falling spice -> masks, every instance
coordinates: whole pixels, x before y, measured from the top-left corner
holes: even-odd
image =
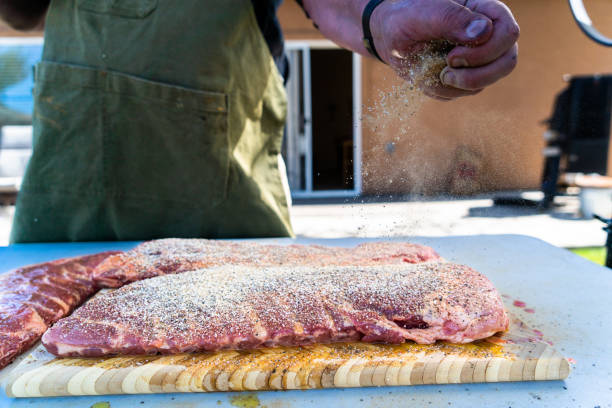
[[[436,178],[437,171],[431,167],[437,164],[428,161],[426,151],[430,148],[422,137],[417,137],[412,129],[414,118],[428,98],[422,90],[441,87],[440,74],[447,65],[446,56],[453,46],[446,41],[433,41],[423,45],[420,50],[402,61],[396,73],[405,80],[385,91],[381,91],[376,99],[371,105],[364,107],[363,123],[370,132],[370,143],[364,145],[363,178],[367,184],[375,184],[380,194],[397,191],[399,186],[411,193],[419,193],[436,190],[446,182],[442,177]],[[411,154],[403,160],[400,167],[394,164],[394,155],[402,150],[410,150]]]

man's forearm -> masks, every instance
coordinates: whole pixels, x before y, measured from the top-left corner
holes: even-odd
[[[501,0],[388,0],[379,2],[371,15],[370,26],[372,45],[381,59],[397,72],[400,76],[410,81],[414,80],[408,68],[419,61],[417,57],[431,41],[445,41],[453,45],[446,58],[446,65],[439,74],[440,81],[436,81],[432,84],[416,83],[428,95],[445,100],[475,94],[510,73],[517,64],[519,27],[509,8]],[[304,7],[326,37],[344,47],[364,55],[369,54],[363,43],[362,13],[370,0],[303,0]]]
[[[0,0],[0,18],[13,28],[19,30],[32,30],[42,27],[50,0]]]
[[[363,11],[369,0],[304,0],[303,3],[305,9],[319,28],[322,34],[331,40],[343,47],[364,55],[369,55],[362,41],[363,35],[361,21]]]

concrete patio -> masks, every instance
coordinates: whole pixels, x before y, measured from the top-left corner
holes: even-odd
[[[579,214],[579,202],[577,197],[557,197],[555,208],[544,213],[534,208],[526,208],[493,206],[493,195],[484,195],[475,198],[465,199],[431,199],[415,201],[370,202],[366,199],[342,204],[322,204],[318,203],[298,204],[294,206],[292,216],[296,233],[301,236],[330,238],[351,236],[364,237],[432,236],[495,234],[519,234],[533,236],[559,247],[574,247],[603,246],[607,235],[602,230],[602,223],[596,220],[582,218]]]
[[[492,194],[465,199],[431,198],[394,199],[385,202],[382,198],[368,198],[307,201],[297,201],[292,208],[292,217],[296,234],[300,236],[325,238],[362,237],[435,236],[493,234],[519,234],[533,236],[559,247],[603,246],[606,236],[599,221],[580,218],[578,198],[573,196],[557,197],[555,209],[545,212],[531,208],[493,207]],[[0,207],[0,245],[7,245],[14,207]]]

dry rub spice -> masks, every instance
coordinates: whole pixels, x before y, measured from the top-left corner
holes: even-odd
[[[441,180],[421,177],[438,173],[431,167],[435,164],[425,160],[425,150],[429,148],[426,141],[416,139],[412,127],[415,117],[427,99],[422,90],[441,87],[440,74],[447,65],[446,58],[453,45],[445,41],[432,41],[423,45],[420,51],[405,59],[402,67],[397,70],[397,74],[404,79],[400,84],[394,85],[388,90],[380,92],[376,102],[364,108],[363,123],[370,132],[370,143],[364,145],[364,156],[363,176],[367,184],[375,183],[380,193],[397,190],[398,184],[413,193],[418,193],[435,190],[434,186],[442,182]],[[393,159],[393,153],[399,149],[409,149],[411,154],[402,160],[400,168]]]

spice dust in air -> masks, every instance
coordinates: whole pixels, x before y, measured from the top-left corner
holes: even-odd
[[[405,66],[396,73],[405,80],[385,91],[381,91],[373,105],[364,107],[363,123],[370,132],[371,138],[363,148],[364,162],[362,176],[367,185],[377,185],[377,195],[385,195],[400,190],[416,194],[426,193],[437,190],[444,181],[435,177],[439,172],[429,168],[435,165],[425,159],[428,147],[422,138],[416,138],[411,132],[412,121],[427,98],[421,89],[442,86],[439,75],[447,65],[446,58],[453,46],[445,41],[432,41],[424,46],[414,57],[406,60]],[[399,167],[393,164],[392,155],[399,148],[410,151]],[[433,178],[422,177],[425,174],[435,175]]]

